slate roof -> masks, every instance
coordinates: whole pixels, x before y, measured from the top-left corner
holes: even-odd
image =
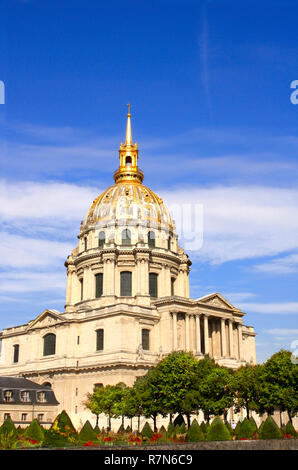
[[[45,386],[40,385],[34,382],[24,378],[20,377],[0,376],[0,403],[4,403],[8,405],[12,405],[18,403],[26,404],[30,403],[46,405],[55,405],[59,404],[55,396],[54,391],[49,388]],[[13,392],[12,397],[12,401],[5,401],[4,396],[4,391],[10,390]],[[28,391],[30,396],[29,401],[24,402],[21,398],[21,391]],[[45,402],[40,402],[38,399],[37,392],[42,391],[45,393]]]

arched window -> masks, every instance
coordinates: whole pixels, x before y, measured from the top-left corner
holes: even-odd
[[[128,271],[124,271],[120,273],[120,295],[123,296],[131,296],[132,294],[132,273]]]
[[[95,297],[98,298],[102,296],[103,292],[103,273],[99,273],[95,275],[95,282],[96,286],[95,293]]]
[[[51,383],[49,382],[45,382],[41,385],[44,387],[51,389],[52,387]]]
[[[84,251],[87,251],[88,246],[87,245],[87,237],[85,237],[84,240]]]
[[[155,233],[153,231],[149,231],[148,234],[148,243],[149,247],[155,247]]]
[[[127,156],[126,158],[126,162],[125,160],[126,163],[126,166],[131,166],[132,162],[131,156]]]
[[[98,244],[99,248],[103,248],[103,247],[105,243],[105,232],[103,231],[101,231],[98,236]]]
[[[131,243],[131,233],[129,229],[124,229],[122,232],[122,245],[130,245]]]
[[[157,288],[158,274],[154,273],[149,273],[149,293],[151,297],[157,298],[158,290]]]
[[[19,345],[17,344],[13,346],[13,362],[16,363],[19,361]]]
[[[56,344],[56,335],[51,333],[48,334],[43,337],[44,341],[43,350],[43,355],[45,356],[49,355],[53,355],[55,354]]]

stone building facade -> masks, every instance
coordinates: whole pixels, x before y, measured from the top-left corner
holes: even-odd
[[[68,257],[65,263],[67,270],[66,303],[64,313],[49,309],[27,324],[4,329],[0,335],[2,346],[0,375],[22,377],[29,379],[39,384],[50,383],[59,403],[59,411],[66,409],[75,425],[79,426],[92,417],[84,405],[87,393],[92,391],[95,384],[114,384],[122,382],[132,386],[137,376],[143,375],[163,357],[175,350],[192,351],[198,359],[209,353],[219,364],[233,368],[256,362],[254,328],[243,323],[244,313],[216,292],[197,299],[191,299],[189,293],[189,277],[191,261],[179,243],[174,223],[166,206],[160,197],[143,184],[143,173],[138,166],[138,145],[133,144],[131,130],[131,115],[129,110],[127,117],[126,141],[119,149],[119,168],[114,174],[115,183],[94,200],[88,213],[81,225],[77,246]],[[16,347],[18,351],[17,361],[15,354]]]

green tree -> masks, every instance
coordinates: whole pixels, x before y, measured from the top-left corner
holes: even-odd
[[[154,432],[157,432],[157,416],[160,414],[165,416],[166,414],[163,408],[163,402],[160,396],[160,387],[159,378],[160,374],[156,367],[149,370],[146,375],[137,379],[134,386],[136,401],[139,405],[140,412],[144,417],[153,419],[154,427]]]
[[[234,404],[234,394],[232,386],[232,370],[224,367],[217,366],[211,369],[211,370],[206,376],[201,379],[199,385],[200,405],[209,423],[210,415],[224,415],[226,420],[227,411]]]
[[[194,388],[197,379],[198,367],[199,362],[191,353],[185,352],[173,352],[157,364],[154,370],[155,372],[151,376],[154,382],[151,388],[154,392],[155,403],[159,413],[164,414],[169,414],[181,413],[186,415],[189,423],[189,419],[190,415],[193,410],[190,404],[190,395]]]
[[[266,412],[270,415],[274,412],[275,409],[280,409],[280,411],[287,411],[290,420],[292,423],[292,417],[296,415],[298,411],[298,396],[297,392],[298,388],[298,368],[297,364],[292,363],[291,358],[292,355],[290,351],[281,350],[270,357],[263,366],[260,375],[260,385],[259,395],[257,399],[256,409],[260,415]]]
[[[114,417],[118,417],[120,412],[119,403],[122,399],[125,392],[124,391],[126,386],[122,383],[115,385],[108,385],[104,387],[96,387],[92,394],[88,394],[88,398],[85,405],[88,409],[98,417],[103,412],[108,418],[108,428],[111,429],[111,419]],[[98,419],[96,424],[98,424]]]
[[[250,410],[256,409],[258,399],[260,395],[261,387],[261,378],[262,366],[258,365],[247,365],[243,366],[236,370],[231,378],[231,386],[235,396],[235,411],[239,412],[241,408],[245,407],[246,411],[246,415],[249,420],[250,416]]]

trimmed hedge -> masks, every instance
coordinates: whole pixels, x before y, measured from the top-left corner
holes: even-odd
[[[213,421],[210,426],[207,430],[206,440],[209,441],[217,441],[232,440],[232,437],[229,431],[225,425],[220,418],[220,417],[217,416]]]
[[[87,420],[82,428],[79,433],[79,440],[81,441],[88,442],[93,440],[97,440],[97,434],[93,428],[92,427],[89,421]]]
[[[11,437],[16,437],[17,435],[17,430],[13,422],[9,416],[3,423],[0,427],[0,434],[5,437],[6,437],[9,435],[13,436]]]
[[[238,428],[236,433],[237,439],[249,439],[253,438],[253,437],[256,432],[256,426],[253,422],[246,418],[240,423],[240,425]]]
[[[175,435],[175,427],[173,423],[171,422],[169,422],[167,429],[167,437],[169,438],[173,438]]]
[[[34,419],[26,429],[24,430],[23,435],[24,437],[29,438],[36,441],[40,443],[44,441],[45,434],[44,430],[37,419]]]
[[[282,431],[283,433],[291,436],[292,437],[297,438],[298,436],[298,434],[293,425],[289,420],[288,423],[284,426],[282,427]]]
[[[261,427],[260,426],[259,435],[259,439],[278,439],[283,437],[283,434],[274,420],[271,416],[268,416],[268,417],[265,422],[264,421]]]
[[[153,435],[154,434],[153,431],[150,426],[148,422],[146,420],[146,423],[145,423],[141,432],[142,436],[150,439]]]
[[[202,431],[200,426],[196,420],[195,418],[187,432],[187,441],[192,442],[204,441],[205,439],[205,437]]]

